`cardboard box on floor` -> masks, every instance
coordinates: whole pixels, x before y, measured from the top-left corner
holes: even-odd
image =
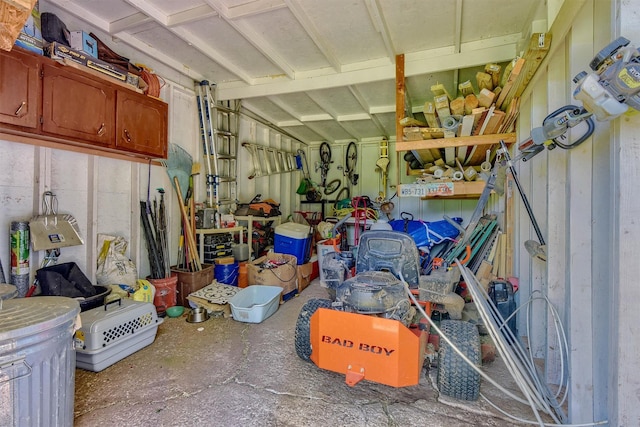
[[[309,263],[302,264],[297,266],[298,293],[302,292],[305,288],[309,286],[314,277],[313,278],[314,268],[314,262],[307,262]]]
[[[260,285],[279,286],[283,288],[282,295],[286,295],[298,288],[297,263],[297,258],[292,255],[269,252],[266,256],[258,258],[247,265],[248,281],[248,285]],[[283,262],[283,264],[273,268],[262,268],[261,265],[268,261],[273,261],[277,263]]]

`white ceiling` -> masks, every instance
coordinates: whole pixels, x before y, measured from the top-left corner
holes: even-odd
[[[174,72],[196,81],[207,80],[216,84],[218,99],[242,99],[243,106],[305,143],[321,141],[340,142],[394,137],[395,133],[395,55],[404,53],[408,102],[414,112],[421,112],[425,101],[433,99],[429,87],[440,82],[453,94],[458,81],[475,80],[475,73],[487,63],[509,61],[519,53],[532,28],[532,22],[544,20],[544,1],[538,0],[40,0],[40,10],[54,12],[73,30],[93,31],[117,53],[121,47],[134,62],[140,62],[135,56],[136,50]]]

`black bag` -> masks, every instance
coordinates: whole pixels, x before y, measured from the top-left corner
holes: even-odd
[[[80,269],[73,261],[67,263],[59,264],[48,267],[42,268],[36,271],[36,276],[41,288],[42,295],[49,296],[83,297],[86,298],[96,295],[96,289]]]
[[[43,39],[49,42],[57,42],[69,47],[70,45],[70,33],[66,26],[55,14],[47,12],[42,12],[40,17],[41,21],[41,32]]]

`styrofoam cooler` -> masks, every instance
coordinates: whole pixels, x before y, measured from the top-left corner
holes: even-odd
[[[311,239],[313,230],[311,226],[292,222],[289,222],[276,226],[275,230],[274,247],[274,252],[292,255],[296,256],[298,265],[306,263],[310,259]]]

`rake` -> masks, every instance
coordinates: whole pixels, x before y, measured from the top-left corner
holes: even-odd
[[[167,160],[160,160],[160,163],[167,168],[167,173],[175,189],[174,178],[177,178],[181,188],[189,188],[189,179],[192,173],[193,163],[192,157],[185,149],[178,145],[171,142],[168,147],[168,156]]]

